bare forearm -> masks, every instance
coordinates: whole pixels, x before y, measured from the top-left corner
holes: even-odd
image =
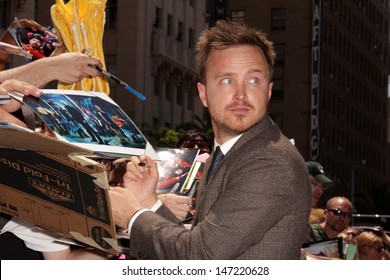
[[[40,59],[34,61],[19,67],[0,72],[0,83],[8,79],[17,79],[28,83],[40,88],[44,87],[48,83],[55,80],[70,84],[77,82],[86,77],[95,77],[100,73],[89,65],[96,65],[101,67],[101,62],[97,59],[81,53],[64,53],[53,57],[47,57]]]
[[[50,67],[48,67],[49,63],[42,60],[38,60],[31,63],[26,64],[19,67],[6,70],[0,72],[0,83],[10,79],[14,79],[26,82],[40,88],[45,86],[48,83],[53,80],[55,80],[54,76],[55,72],[50,72]],[[52,58],[44,58],[47,60]]]

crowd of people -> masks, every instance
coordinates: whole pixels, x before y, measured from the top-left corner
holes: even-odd
[[[353,211],[353,206],[349,199],[345,197],[339,196],[332,197],[327,201],[325,209],[316,208],[318,202],[326,190],[333,186],[333,181],[327,177],[321,164],[317,162],[310,161],[306,163],[308,169],[310,182],[312,191],[312,208],[309,223],[310,227],[307,236],[306,244],[322,242],[337,238],[341,238],[345,247],[346,244],[357,247],[352,259],[360,260],[390,260],[390,238],[380,226],[371,227],[351,226],[350,223],[352,219]],[[345,251],[337,257],[346,258]]]
[[[214,134],[213,144],[198,133],[190,134],[178,142],[177,147],[202,150],[206,155],[210,154],[197,190],[196,203],[189,197],[157,195],[156,190],[159,175],[156,162],[146,155],[136,156],[114,162],[114,168],[109,170],[110,177],[118,187],[112,187],[109,192],[114,220],[117,226],[127,231],[131,240],[129,249],[130,257],[144,259],[301,259],[303,243],[321,241],[341,236],[348,242],[357,246],[357,259],[374,258],[375,251],[385,260],[389,252],[383,248],[390,245],[389,238],[381,229],[379,234],[365,231],[353,237],[355,228],[348,228],[354,207],[346,197],[331,197],[324,210],[316,208],[320,197],[334,183],[325,174],[321,165],[316,162],[306,162],[295,147],[268,115],[267,110],[273,87],[272,77],[275,55],[273,45],[263,32],[241,24],[236,24],[226,21],[218,21],[215,26],[202,32],[197,43],[197,57],[200,73],[200,81],[197,86],[201,103],[209,110]],[[72,84],[86,77],[94,77],[100,74],[91,65],[102,66],[100,61],[83,53],[66,53],[35,60],[28,64],[0,72],[0,94],[15,91],[40,98],[40,89],[53,79]],[[1,213],[0,218],[1,233],[10,231],[23,240],[29,248],[42,252],[45,259],[105,259],[114,257],[89,248],[73,250],[67,245],[56,243],[56,234],[47,230],[38,229],[35,225]],[[21,104],[13,100],[0,108],[0,120],[23,125],[23,120],[14,113],[20,109]],[[195,217],[189,226],[183,225],[183,219],[190,210],[194,211]]]

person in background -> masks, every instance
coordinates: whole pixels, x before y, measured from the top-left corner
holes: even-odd
[[[380,236],[371,231],[364,231],[356,237],[357,253],[357,260],[390,260],[390,256],[389,252],[385,249],[384,245],[383,240]]]
[[[353,209],[351,202],[345,197],[337,196],[338,197],[333,197],[327,201],[326,208],[324,211],[324,221],[319,224],[311,224],[309,233],[307,239],[307,243],[311,242],[322,241],[338,237],[339,233],[349,226],[352,217],[352,213]]]
[[[358,228],[353,226],[348,226],[348,227],[344,229],[341,233],[339,233],[338,237],[342,237],[345,242],[349,244],[356,245],[356,238],[361,232],[362,231]]]
[[[156,162],[147,156],[132,157],[126,168],[123,187],[111,189],[109,193],[115,222],[118,226],[128,228],[130,237],[130,254],[138,258],[161,259],[299,259],[301,246],[304,241],[310,209],[310,189],[307,169],[303,159],[295,147],[282,133],[268,115],[267,110],[272,91],[272,75],[275,55],[272,44],[264,33],[244,25],[225,21],[218,21],[215,26],[201,33],[197,46],[197,56],[199,64],[201,81],[197,85],[201,102],[210,112],[214,134],[215,149],[206,163],[196,199],[196,215],[192,224],[192,229],[188,229],[161,204],[156,195],[156,188],[159,176]]]
[[[187,149],[200,149],[199,154],[205,154],[203,153],[211,154],[212,150],[212,143],[209,138],[205,133],[198,129],[192,129],[184,132],[184,133],[179,139],[176,144],[176,148]]]
[[[333,186],[334,182],[326,176],[323,168],[321,164],[317,162],[311,161],[307,161],[306,164],[309,174],[309,179],[311,187],[312,193],[312,200],[311,207],[313,208],[317,207],[318,202],[325,191],[329,189],[329,188]]]
[[[356,245],[356,238],[361,232],[362,231],[358,228],[353,226],[349,226],[343,230],[338,236],[338,237],[342,237],[345,242],[349,244]]]
[[[318,208],[312,208],[310,213],[309,220],[309,224],[318,224],[322,223],[325,219],[324,216],[324,209]]]

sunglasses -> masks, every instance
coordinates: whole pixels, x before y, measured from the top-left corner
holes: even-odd
[[[342,217],[350,219],[352,217],[352,213],[347,213],[337,209],[326,209],[334,215],[337,216],[342,216]]]
[[[206,141],[198,139],[197,139],[195,140],[188,140],[184,142],[183,143],[181,146],[182,148],[189,149],[194,149],[196,145],[202,152],[206,152],[210,153],[209,145]]]

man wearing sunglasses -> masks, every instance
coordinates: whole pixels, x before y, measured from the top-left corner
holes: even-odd
[[[322,241],[334,238],[337,238],[338,234],[348,227],[350,223],[352,216],[353,209],[352,204],[347,198],[339,196],[329,199],[324,210],[324,222],[318,224],[314,224],[310,225],[310,230],[308,236],[307,242],[311,242]]]

